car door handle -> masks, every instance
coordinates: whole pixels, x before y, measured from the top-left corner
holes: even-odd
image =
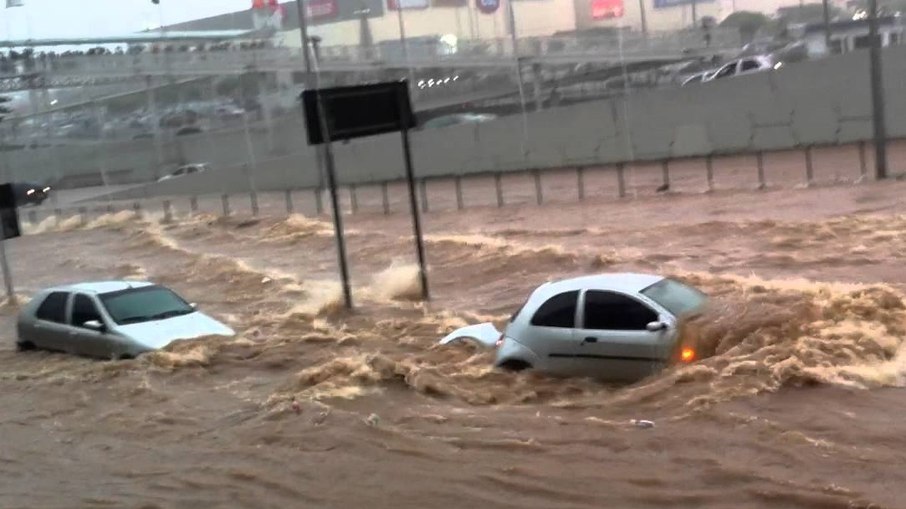
[[[598,339],[595,337],[586,337],[583,342],[588,343],[597,343]]]

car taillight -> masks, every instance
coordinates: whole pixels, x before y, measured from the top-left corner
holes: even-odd
[[[680,360],[684,363],[690,363],[696,360],[696,353],[694,349],[688,347],[684,347],[681,351],[680,356]]]
[[[499,348],[503,345],[505,338],[505,334],[502,333],[497,340],[494,347]]]

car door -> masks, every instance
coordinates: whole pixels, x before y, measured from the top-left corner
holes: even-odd
[[[571,375],[575,369],[574,346],[574,329],[576,325],[577,309],[579,290],[560,293],[549,298],[542,304],[538,308],[531,317],[528,327],[514,339],[533,351],[544,366],[538,366],[549,372]]]
[[[105,358],[110,357],[111,347],[108,343],[107,333],[88,328],[84,324],[90,321],[97,321],[104,324],[105,322],[94,299],[86,294],[77,293],[73,296],[70,314],[69,345],[72,352],[94,357]]]
[[[738,70],[737,75],[750,74],[762,70],[762,66],[757,59],[751,58],[749,59],[745,59],[740,61]]]
[[[67,337],[69,332],[67,323],[69,292],[58,291],[49,293],[35,312],[35,320],[33,326],[31,341],[38,347],[52,350],[65,351]]]
[[[614,291],[588,290],[583,293],[581,305],[580,327],[575,330],[577,347],[576,358],[581,361],[583,373],[592,376],[601,376],[616,380],[635,380],[645,377],[660,368],[667,353],[667,330],[647,331],[648,324],[659,321],[659,314],[653,307],[632,296]]]

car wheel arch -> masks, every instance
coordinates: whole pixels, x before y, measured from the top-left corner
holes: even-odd
[[[507,371],[516,372],[532,369],[533,367],[532,363],[528,362],[523,359],[515,358],[510,358],[501,361],[497,363],[497,367]]]

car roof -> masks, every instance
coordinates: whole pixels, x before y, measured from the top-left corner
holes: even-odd
[[[636,293],[664,279],[664,276],[636,273],[611,273],[586,276],[546,283],[537,288],[532,296],[532,300],[540,299],[545,301],[549,298],[564,292],[587,289],[610,290],[623,293]]]
[[[154,285],[154,283],[138,281],[113,281],[106,281],[86,282],[60,286],[48,289],[48,291],[85,292],[83,293],[104,294],[134,288],[140,288]]]

